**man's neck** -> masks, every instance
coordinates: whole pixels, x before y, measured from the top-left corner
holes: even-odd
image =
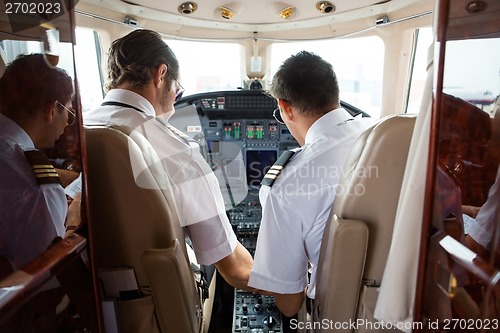
[[[161,115],[162,106],[161,106],[153,85],[151,83],[140,87],[136,87],[127,82],[126,82],[114,88],[119,89],[123,89],[131,91],[143,97],[149,101],[153,107],[156,115],[157,116]]]

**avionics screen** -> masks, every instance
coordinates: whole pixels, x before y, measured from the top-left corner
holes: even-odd
[[[277,158],[277,151],[273,150],[246,150],[246,166],[247,184],[250,186],[259,187],[262,179],[272,165],[276,162]]]

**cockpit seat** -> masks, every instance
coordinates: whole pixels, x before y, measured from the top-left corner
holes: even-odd
[[[184,232],[179,223],[167,175],[162,167],[158,156],[148,141],[140,134],[125,127],[96,125],[85,127],[88,168],[88,194],[92,225],[90,229],[91,258],[100,275],[108,280],[115,273],[130,278],[130,271],[135,274],[138,292],[133,287],[114,301],[120,332],[146,333],[157,332],[165,333],[176,332],[201,332],[203,326],[201,301],[188,258]],[[103,298],[109,297],[104,289]]]
[[[416,117],[411,115],[398,115],[385,118],[362,134],[356,143],[345,165],[331,214],[324,233],[320,252],[313,317],[314,322],[321,323],[326,319],[332,323],[344,323],[336,332],[351,332],[352,327],[345,323],[355,322],[359,318],[373,320],[373,310],[376,302],[377,290],[381,282],[390,246],[397,207],[411,139]],[[314,332],[329,331],[325,325],[316,325],[322,328]],[[363,327],[359,327],[356,331],[363,331]]]

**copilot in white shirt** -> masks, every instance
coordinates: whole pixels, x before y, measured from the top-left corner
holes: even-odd
[[[316,270],[323,232],[332,206],[344,163],[355,141],[361,133],[374,123],[371,119],[358,117],[354,118],[345,110],[340,108],[332,111],[319,118],[310,128],[306,134],[305,143],[300,151],[294,155],[271,186],[261,186],[259,197],[262,207],[262,219],[255,252],[253,268],[249,280],[249,286],[263,290],[286,294],[299,293],[308,285],[308,272],[310,268],[311,276],[307,294],[314,299]]]
[[[147,99],[131,91],[122,89],[112,89],[106,96],[103,103],[116,102],[127,106],[113,105],[106,105],[83,113],[84,124],[108,124],[126,126],[134,129],[142,134],[152,145],[162,162],[163,166],[170,177],[175,203],[181,226],[185,227],[191,239],[199,264],[212,264],[232,253],[236,246],[237,240],[226,214],[224,202],[217,179],[201,154],[197,143],[167,123],[167,119],[156,118],[154,108]]]

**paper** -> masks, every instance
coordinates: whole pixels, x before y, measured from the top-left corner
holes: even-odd
[[[81,193],[82,191],[82,175],[80,172],[80,175],[71,183],[65,188],[65,194],[70,197],[73,198],[74,198],[77,193]]]

